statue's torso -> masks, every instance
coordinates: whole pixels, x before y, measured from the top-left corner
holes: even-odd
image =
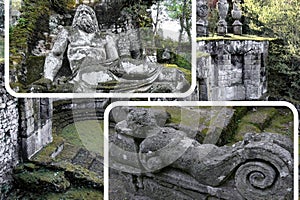
[[[81,68],[86,66],[100,64],[106,60],[107,56],[105,48],[106,42],[107,44],[106,39],[99,34],[97,33],[86,33],[82,31],[77,30],[73,32],[69,35],[68,57],[70,64],[70,66],[72,70],[75,68],[79,67]]]

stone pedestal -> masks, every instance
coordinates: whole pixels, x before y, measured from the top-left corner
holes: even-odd
[[[233,33],[237,35],[242,35],[242,23],[240,21],[242,16],[242,12],[239,7],[240,1],[240,0],[236,1],[238,2],[234,2],[233,7],[233,9],[231,13],[232,14],[232,18],[235,19],[234,23],[232,24],[233,28]]]
[[[258,41],[248,40],[242,41],[223,40],[212,41],[198,41],[198,45],[197,72],[198,80],[200,80],[199,86],[200,84],[199,98],[203,100],[257,100],[263,97],[267,90],[266,62],[268,51],[268,41]]]
[[[198,0],[197,3],[197,25],[196,23],[197,29],[197,36],[199,37],[204,36],[208,36],[209,32],[208,34],[208,8],[207,1],[205,0]]]
[[[228,2],[226,1],[228,0],[219,0],[217,4],[218,8],[219,18],[219,20],[217,28],[217,34],[223,36],[227,34],[227,26],[226,17],[228,12],[229,6]]]

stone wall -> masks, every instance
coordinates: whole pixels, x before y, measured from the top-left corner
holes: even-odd
[[[78,121],[91,120],[103,120],[104,111],[107,106],[109,103],[109,99],[63,99],[65,100],[59,99],[55,99],[53,103],[53,132],[58,133],[59,133],[61,129],[68,125]]]
[[[225,40],[221,39],[219,40],[205,40],[197,42],[197,55],[198,53],[197,62],[197,78],[199,81],[199,96],[200,100],[256,100],[261,98],[267,92],[266,67],[266,62],[268,51],[268,41],[240,40]]]
[[[48,144],[52,142],[52,110],[53,112],[52,103],[52,99],[19,99],[20,105],[19,104],[20,116],[20,140],[22,147],[22,158],[29,159],[36,153]]]
[[[13,167],[17,165],[19,160],[19,156],[18,153],[19,149],[18,144],[18,121],[19,115],[17,105],[17,99],[10,96],[6,91],[4,87],[4,79],[3,75],[4,70],[4,66],[2,63],[0,66],[0,190],[3,183],[9,183],[11,179],[11,174]],[[0,192],[0,200],[1,198],[1,190]]]
[[[8,94],[5,88],[4,81],[4,66],[2,63],[0,66],[0,199],[5,199],[5,196],[11,187],[12,176],[13,168],[22,161],[28,159],[52,141],[52,99],[17,99]]]

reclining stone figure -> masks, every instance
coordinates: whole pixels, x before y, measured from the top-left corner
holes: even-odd
[[[131,58],[130,55],[120,55],[121,49],[117,49],[117,38],[115,34],[101,32],[93,9],[85,5],[80,5],[77,10],[73,20],[72,27],[68,27],[62,28],[61,32],[59,33],[51,51],[46,59],[44,69],[44,77],[53,81],[57,78],[58,71],[61,69],[65,52],[67,51],[67,56],[72,74],[66,81],[74,84],[75,92],[90,92],[96,90],[102,92],[184,92],[189,89],[189,85],[182,72],[176,69],[172,69],[166,68],[156,63]],[[104,86],[112,86],[110,88]]]
[[[267,133],[254,134],[252,133],[246,134],[244,140],[232,146],[225,146],[219,147],[212,144],[202,144],[190,137],[183,131],[168,127],[161,121],[166,121],[168,115],[164,114],[157,114],[152,109],[140,108],[126,107],[128,114],[126,119],[118,122],[115,127],[116,134],[110,136],[110,168],[125,172],[139,177],[142,183],[144,179],[157,180],[157,185],[162,181],[171,184],[177,183],[176,187],[189,188],[194,191],[205,191],[210,194],[221,199],[257,199],[261,200],[274,199],[290,199],[293,194],[293,156],[292,142],[289,138],[279,134]],[[140,193],[149,194],[149,191],[140,182]],[[163,188],[163,186],[156,187]]]

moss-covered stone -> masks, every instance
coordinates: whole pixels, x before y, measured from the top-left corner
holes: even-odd
[[[102,200],[103,198],[103,192],[100,190],[90,188],[80,187],[73,187],[62,193],[50,192],[38,193],[38,191],[34,192],[31,192],[18,189],[14,189],[9,195],[6,199],[7,200],[14,200],[18,199],[27,200],[75,200]]]
[[[196,58],[207,57],[211,56],[210,55],[210,54],[204,52],[198,51],[196,53]]]
[[[197,41],[205,41],[222,40],[244,40],[261,41],[271,41],[276,39],[277,38],[261,37],[254,35],[240,35],[228,34],[225,36],[212,35],[208,37],[197,37]]]
[[[41,164],[45,164],[45,165],[49,164],[55,159],[50,156],[59,148],[59,147],[63,145],[65,141],[63,137],[60,137],[57,136],[53,137],[53,142],[45,147],[39,152],[31,158],[31,160]]]
[[[190,70],[183,68],[179,67],[175,64],[165,64],[162,66],[169,68],[174,68],[179,70],[183,72],[186,80],[191,84],[191,70]]]
[[[35,191],[44,192],[50,191],[57,192],[61,192],[66,191],[69,186],[70,188],[70,182],[65,178],[64,173],[59,171],[57,172],[45,170],[40,170],[29,172],[31,171],[24,170],[23,172],[15,174],[13,176],[17,187],[30,191],[37,192]]]
[[[54,167],[65,172],[66,176],[70,181],[73,184],[77,186],[82,186],[94,188],[103,189],[104,182],[103,181],[103,177],[98,175],[97,173],[90,171],[89,170],[77,165],[74,165],[68,162],[61,162],[56,164],[52,166]]]
[[[102,121],[94,120],[86,120],[84,121],[80,121],[69,125],[62,129],[63,130],[59,133],[59,136],[64,138],[66,142],[74,146],[81,147],[83,147],[92,152],[98,153],[99,155],[103,156],[103,150],[104,152],[103,144],[104,146],[103,135],[103,129],[104,129]]]
[[[66,192],[62,194],[52,193],[50,193],[44,196],[47,200],[60,200],[64,199],[89,200],[101,200],[105,197],[103,197],[103,192],[99,190],[88,188],[72,188]]]
[[[44,66],[45,58],[44,56],[29,56],[27,59],[26,65],[25,66],[27,69],[27,80],[26,78],[27,84],[30,84],[36,81],[41,78],[44,70]]]
[[[230,121],[227,126],[223,129],[221,136],[217,144],[222,146],[222,145],[234,143],[241,141],[241,138],[236,138],[235,136],[237,128],[241,118],[248,112],[248,108],[246,107],[234,107],[235,110],[233,115]],[[239,140],[236,140],[237,139]]]
[[[270,122],[277,113],[278,115],[278,112],[276,108],[262,107],[260,107],[251,111],[245,116],[240,120],[243,122],[252,124],[256,126],[261,130],[263,130]]]
[[[279,111],[278,112],[270,122],[268,127],[263,130],[266,132],[277,133],[289,136],[292,140],[294,135],[293,132],[293,121],[294,117],[292,112],[289,109],[285,108],[281,108],[277,110]]]
[[[247,133],[261,133],[261,130],[256,126],[250,123],[242,122],[240,123],[239,124],[237,130],[234,137],[234,141],[239,141],[243,140],[244,135]]]

